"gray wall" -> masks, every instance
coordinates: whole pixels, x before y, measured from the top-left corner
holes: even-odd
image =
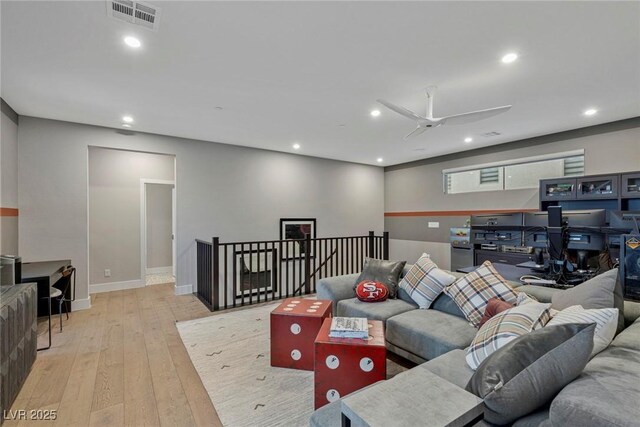
[[[113,129],[21,116],[19,139],[20,246],[25,261],[70,258],[78,269],[78,298],[88,298],[87,218],[88,145],[176,155],[177,239],[177,287],[195,284],[195,238],[208,239],[218,235],[223,241],[278,238],[280,217],[316,217],[319,236],[363,234],[369,230],[382,231],[384,203],[384,172],[382,168],[248,148],[149,134],[125,132]]]
[[[5,101],[0,99],[1,108],[0,119],[0,208],[4,208],[0,214],[0,253],[18,255],[18,222],[19,218],[15,211],[18,207],[18,115]]]
[[[464,225],[467,215],[453,216],[448,213],[439,215],[437,211],[452,211],[504,209],[535,209],[539,207],[538,189],[494,191],[460,194],[444,194],[442,182],[442,170],[452,168],[579,149],[585,149],[585,174],[594,174],[640,170],[640,117],[628,120],[535,138],[402,165],[393,166],[385,168],[385,212],[416,212],[423,211],[434,212],[429,216],[385,217],[385,229],[391,233],[391,257],[415,261],[422,251],[432,252],[432,257],[444,267],[449,267],[448,228]],[[428,221],[440,222],[438,229],[428,229]]]
[[[93,147],[89,147],[89,285],[137,280],[141,280],[141,179],[149,179],[174,180],[174,157],[172,156]],[[104,269],[111,269],[111,277],[105,277]]]
[[[146,215],[147,269],[153,268],[172,267],[172,243],[171,239],[172,229],[172,186],[159,184],[146,184]]]

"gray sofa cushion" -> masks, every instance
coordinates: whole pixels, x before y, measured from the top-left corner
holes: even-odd
[[[486,421],[499,425],[507,425],[519,418],[539,409],[547,403],[566,385],[579,375],[588,361],[593,348],[593,336],[596,324],[568,324],[542,328],[517,338],[492,354],[480,364],[466,388],[484,400]]]
[[[472,341],[477,331],[474,327],[469,324],[465,319],[432,309],[426,310],[414,310],[392,317],[387,321],[386,330],[386,340],[396,346],[406,350],[426,360],[434,359],[439,356],[453,350],[466,348]]]
[[[548,405],[543,408],[537,411],[527,415],[519,419],[513,423],[512,427],[550,427],[551,425],[549,418],[549,407]]]
[[[440,311],[449,314],[462,318],[466,320],[464,313],[460,309],[450,296],[443,293],[441,293],[434,301],[431,307],[431,309]]]
[[[355,293],[353,287],[359,275],[357,272],[356,274],[344,275],[325,278],[318,281],[316,285],[317,299],[329,300],[333,301],[332,312],[335,316],[337,312],[337,302],[344,299],[350,299],[355,297]]]
[[[420,365],[418,367],[426,369],[444,379],[464,389],[475,372],[470,369],[466,363],[465,359],[466,351],[461,349],[456,349]]]
[[[640,407],[639,403],[640,389],[640,352],[620,347],[609,347],[591,360],[578,378],[564,388],[552,402],[549,415],[553,426],[581,427],[586,426],[637,426],[640,419]]]
[[[374,320],[381,320],[385,322],[391,317],[418,308],[415,303],[412,304],[400,299],[391,299],[381,302],[370,303],[360,301],[355,298],[338,301],[336,315],[344,317],[363,317]]]
[[[611,347],[621,347],[638,351],[640,351],[640,319],[637,319],[634,323],[629,326],[611,342]]]
[[[554,294],[559,292],[563,292],[563,290],[559,289],[541,286],[533,285],[523,285],[517,288],[516,287],[516,292],[524,292],[538,300],[539,302],[546,303],[550,303]]]
[[[383,283],[389,289],[389,297],[393,299],[396,298],[399,280],[404,268],[406,261],[392,261],[376,259],[366,257],[364,263],[363,270],[357,279],[355,285],[365,280],[377,281]]]
[[[342,405],[341,400],[336,400],[314,411],[310,418],[309,423],[310,427],[341,427],[341,423]]]

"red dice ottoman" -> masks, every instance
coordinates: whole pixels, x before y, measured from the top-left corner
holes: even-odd
[[[348,394],[381,380],[386,379],[386,350],[384,336],[384,326],[382,321],[368,320],[369,330],[369,339],[339,338],[329,338],[331,319],[326,319],[315,340],[314,396],[315,410]]]
[[[314,370],[314,341],[324,320],[331,317],[332,305],[330,300],[317,300],[298,298],[288,298],[272,311],[270,317],[271,357],[271,366],[304,370]]]

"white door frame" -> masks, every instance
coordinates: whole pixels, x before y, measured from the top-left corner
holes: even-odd
[[[147,257],[146,208],[146,184],[153,184],[172,185],[172,233],[173,237],[172,242],[172,266],[174,278],[176,274],[176,220],[175,216],[176,212],[176,188],[175,181],[173,180],[150,179],[142,178],[140,181],[140,232],[141,254],[141,281],[146,284]]]

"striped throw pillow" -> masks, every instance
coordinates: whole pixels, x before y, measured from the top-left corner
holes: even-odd
[[[502,300],[515,305],[517,300],[517,295],[515,291],[499,273],[495,270],[490,261],[485,261],[478,269],[460,278],[450,285],[445,288],[444,292],[453,299],[456,304],[465,315],[467,319],[474,327],[478,327],[482,318],[488,302],[491,298],[498,298]]]
[[[410,269],[399,284],[400,288],[405,290],[421,309],[428,309],[432,303],[442,292],[444,288],[454,282],[456,277],[440,269],[430,258],[428,254],[423,254],[418,260]]]
[[[550,316],[549,312],[551,304],[535,303],[530,303],[511,308],[496,315],[487,321],[479,330],[470,346],[467,350],[466,359],[468,365],[475,370],[488,357],[500,348],[517,338],[534,330],[542,327],[550,320]]]
[[[575,305],[558,312],[547,325],[549,326],[573,323],[596,323],[594,335],[594,345],[591,358],[609,346],[615,335],[617,327],[619,312],[618,308],[589,309],[585,309],[579,305]]]

